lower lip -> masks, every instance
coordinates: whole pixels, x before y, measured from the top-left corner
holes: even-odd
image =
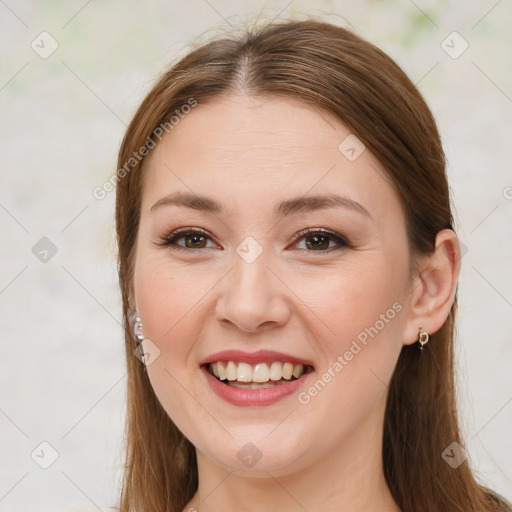
[[[244,389],[232,387],[221,382],[211,374],[204,365],[201,369],[205,375],[207,381],[211,388],[219,397],[232,404],[238,406],[263,406],[270,405],[295,392],[298,388],[304,384],[306,380],[313,372],[305,374],[299,378],[288,383],[276,385],[270,388],[254,389]]]

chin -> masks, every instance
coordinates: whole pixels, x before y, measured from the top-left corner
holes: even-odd
[[[308,437],[311,441],[311,436],[298,436],[284,430],[280,436],[269,434],[275,425],[270,428],[265,423],[265,426],[249,425],[245,428],[239,426],[233,438],[226,439],[215,447],[210,438],[204,441],[205,450],[197,443],[198,449],[216,464],[220,465],[226,470],[242,476],[248,476],[260,478],[268,478],[270,473],[274,476],[290,474],[306,466],[307,453],[312,447],[308,445]]]

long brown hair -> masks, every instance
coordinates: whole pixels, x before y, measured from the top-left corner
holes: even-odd
[[[380,162],[390,177],[405,211],[410,254],[429,254],[433,251],[436,234],[444,228],[454,228],[442,145],[433,116],[417,89],[395,62],[379,49],[348,30],[323,22],[310,19],[305,21],[285,21],[248,29],[241,35],[221,38],[199,46],[164,73],[141,104],[126,132],[118,158],[116,216],[120,284],[122,292],[128,376],[125,467],[120,506],[120,512],[181,512],[197,489],[198,475],[194,448],[173,423],[156,398],[144,367],[134,355],[130,293],[140,212],[142,154],[154,147],[163,133],[172,131],[171,117],[195,100],[200,105],[221,95],[243,92],[255,96],[277,96],[298,98],[332,115],[351,129]],[[420,359],[416,347],[403,347],[390,385],[385,418],[382,453],[385,476],[394,498],[403,512],[462,512],[499,510],[498,498],[476,482],[467,461],[454,469],[442,457],[443,451],[453,443],[463,446],[457,419],[454,374],[453,336],[457,303],[456,298],[444,326],[434,335]]]

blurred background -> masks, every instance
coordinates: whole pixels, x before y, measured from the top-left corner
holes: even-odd
[[[463,252],[459,291],[459,317],[457,339],[459,398],[470,460],[482,481],[512,500],[512,323],[512,73],[512,4],[509,0],[455,1],[288,0],[271,2],[222,0],[158,1],[147,2],[82,0],[45,2],[0,0],[0,139],[1,143],[0,192],[0,303],[2,334],[0,405],[0,511],[74,511],[105,510],[117,504],[121,472],[126,376],[115,254],[114,190],[98,200],[92,193],[115,172],[117,152],[127,124],[157,76],[195,45],[246,21],[315,16],[352,29],[387,52],[417,84],[438,121],[448,159],[448,170]]]

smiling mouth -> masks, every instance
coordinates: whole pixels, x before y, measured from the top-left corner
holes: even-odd
[[[300,378],[314,370],[312,366],[279,361],[251,364],[243,362],[227,361],[219,361],[206,364],[207,371],[222,383],[231,387],[243,389],[262,389],[269,388],[291,382]]]

